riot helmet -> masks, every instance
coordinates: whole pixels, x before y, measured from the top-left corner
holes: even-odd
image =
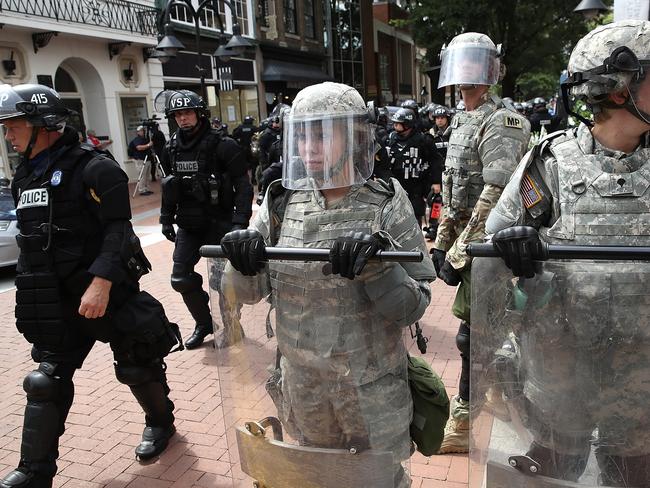
[[[451,115],[449,111],[445,106],[440,105],[436,107],[431,112],[434,117],[445,117],[449,118]]]
[[[254,123],[254,117],[248,115],[244,117],[243,123],[246,125],[253,125]]]
[[[567,112],[577,117],[585,123],[590,124],[588,120],[574,113],[569,105],[568,92],[585,101],[596,115],[603,108],[617,109],[624,108],[644,122],[650,125],[650,114],[639,109],[635,100],[640,83],[644,80],[650,67],[650,20],[626,20],[601,26],[591,31],[578,42],[573,50],[567,67],[569,76],[562,84],[562,93]],[[610,101],[608,95],[626,90],[628,97],[624,104],[618,105]]]
[[[377,120],[377,125],[379,126],[386,127],[387,124],[389,119],[389,111],[387,107],[379,107],[378,109]]]
[[[392,124],[398,123],[402,124],[406,131],[414,127],[415,123],[415,116],[412,110],[408,108],[400,108],[395,112],[391,118]],[[396,130],[397,133],[401,132]]]
[[[521,102],[516,102],[513,104],[516,111],[521,114],[524,114],[524,108]]]
[[[0,120],[24,117],[32,126],[45,128],[50,131],[61,130],[65,125],[65,121],[74,112],[64,106],[58,93],[53,89],[43,85],[35,84],[22,84],[17,86],[4,85],[0,86]]]
[[[455,109],[456,109],[457,112],[466,110],[465,102],[462,100],[460,100],[457,104]]]
[[[284,131],[284,144],[283,187],[290,189],[324,189],[341,188],[363,184],[372,174],[374,162],[374,126],[370,121],[368,109],[363,99],[356,89],[340,83],[325,82],[304,88],[296,96],[290,109],[283,119]]]
[[[163,112],[167,118],[173,117],[173,113],[182,110],[194,109],[197,114],[197,118],[208,117],[209,113],[207,106],[202,97],[191,91],[182,89],[184,90],[166,90],[159,93],[155,98],[154,105],[156,111]]]
[[[545,109],[547,103],[544,98],[541,97],[537,97],[533,99],[532,104],[534,110]]]
[[[407,108],[411,110],[417,115],[419,111],[419,107],[416,101],[412,99],[408,99],[403,102],[399,105],[403,108]]]
[[[438,87],[439,88],[451,85],[471,86],[482,85],[493,85],[498,82],[501,70],[500,58],[501,54],[501,45],[496,46],[487,35],[473,32],[469,32],[454,37],[448,46],[444,44],[440,53],[441,65],[441,70]]]

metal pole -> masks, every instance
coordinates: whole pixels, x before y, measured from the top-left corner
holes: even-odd
[[[265,260],[279,260],[317,262],[328,262],[330,249],[297,248],[267,247],[265,250]],[[424,254],[420,251],[380,251],[369,261],[380,262],[422,262],[424,258]],[[220,245],[205,245],[200,247],[200,253],[201,257],[220,258],[226,257]]]
[[[650,260],[650,247],[644,246],[588,246],[547,244],[548,259],[574,259],[597,260]],[[467,248],[467,253],[473,257],[501,257],[500,251],[494,247],[492,243],[470,243]]]

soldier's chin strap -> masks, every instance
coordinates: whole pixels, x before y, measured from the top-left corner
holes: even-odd
[[[28,143],[27,147],[23,153],[23,157],[25,158],[25,161],[29,161],[31,153],[36,142],[36,140],[38,136],[39,127],[37,126],[32,126],[32,129],[29,142]]]

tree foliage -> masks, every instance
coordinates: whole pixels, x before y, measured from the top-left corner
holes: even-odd
[[[471,31],[485,33],[497,44],[502,43],[505,52],[502,62],[508,67],[502,83],[503,96],[514,96],[515,88],[519,81],[527,82],[521,88],[546,91],[551,88],[550,79],[558,80],[561,71],[565,69],[572,46],[596,24],[586,22],[581,15],[572,13],[579,1],[569,0],[420,0],[409,3],[409,21],[417,44],[427,49],[427,56],[430,66],[440,65],[438,55],[443,44],[448,43],[455,35]],[[524,98],[539,95],[547,95],[551,93],[523,92]],[[612,0],[604,2],[611,5]]]

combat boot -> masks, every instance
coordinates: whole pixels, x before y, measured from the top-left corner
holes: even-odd
[[[220,332],[218,336],[215,339],[215,347],[219,349],[230,347],[240,342],[244,339],[245,335],[243,329],[239,323],[231,327]]]
[[[135,449],[135,453],[139,460],[148,460],[157,456],[165,450],[168,445],[169,439],[173,436],[176,431],[175,426],[172,424],[166,427],[154,427],[148,426],[144,429],[141,442]]]
[[[444,436],[441,446],[438,452],[439,454],[454,453],[467,453],[469,450],[469,402],[461,399],[459,396],[454,396],[451,402],[451,415],[445,427]]]
[[[20,466],[6,475],[0,482],[0,488],[51,488],[53,483],[52,477],[43,475],[29,471],[26,467]]]
[[[209,324],[197,324],[194,331],[191,336],[187,339],[185,343],[185,347],[189,350],[198,348],[204,341],[205,337],[213,333],[213,327],[211,323]]]

